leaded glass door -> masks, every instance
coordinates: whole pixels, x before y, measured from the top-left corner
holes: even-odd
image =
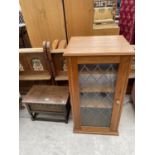
[[[130,70],[132,59],[134,54],[133,50],[129,44],[123,36],[116,36],[99,36],[72,37],[65,51],[64,56],[66,56],[68,61],[69,88],[71,101],[73,121],[73,131],[77,133],[89,133],[114,135],[118,135],[118,130],[123,104],[123,102],[126,91]]]
[[[78,64],[78,78],[79,86],[80,116],[80,124],[81,126],[96,127],[103,127],[110,128],[114,99],[117,76],[119,64],[112,63],[110,64],[103,64],[100,63],[96,64]]]

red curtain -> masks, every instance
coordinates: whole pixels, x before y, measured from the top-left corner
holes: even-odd
[[[130,44],[135,44],[135,0],[121,0],[120,16],[119,24],[120,28],[120,34],[123,35],[124,35],[124,37],[128,40]]]

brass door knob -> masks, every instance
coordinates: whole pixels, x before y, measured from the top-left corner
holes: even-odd
[[[116,104],[119,105],[120,105],[120,100],[116,100]]]

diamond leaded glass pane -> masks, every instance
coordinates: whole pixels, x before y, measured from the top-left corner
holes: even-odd
[[[116,64],[87,64],[81,65],[82,64],[78,65],[79,76],[80,94],[80,105],[81,121],[81,125],[84,126],[110,127],[111,118],[113,103],[115,87],[117,71],[118,69],[118,65]]]

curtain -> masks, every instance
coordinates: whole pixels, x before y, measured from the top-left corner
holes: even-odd
[[[131,44],[135,44],[135,0],[121,0],[120,16],[119,24],[120,28],[120,34],[123,35],[124,35],[124,36],[128,41]]]

